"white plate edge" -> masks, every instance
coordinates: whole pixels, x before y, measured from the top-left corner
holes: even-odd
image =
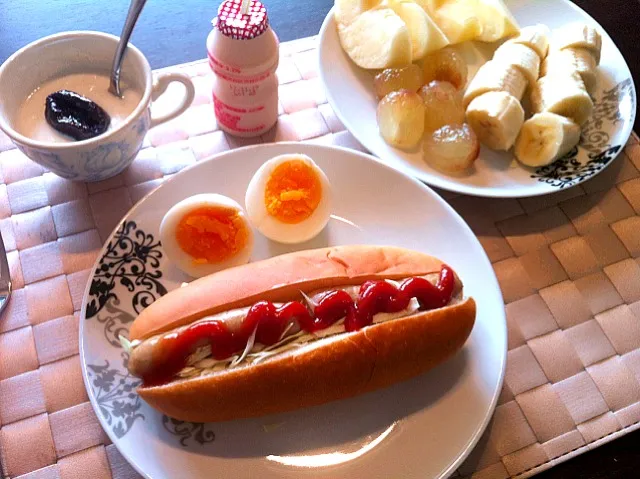
[[[108,242],[116,233],[124,221],[136,211],[148,197],[156,193],[168,183],[172,181],[182,173],[196,167],[205,162],[216,161],[220,158],[238,151],[244,152],[264,148],[277,148],[281,146],[295,146],[300,145],[329,150],[338,150],[374,161],[383,167],[410,180],[436,198],[471,235],[478,238],[458,212],[429,186],[411,175],[393,168],[371,154],[336,145],[325,145],[306,142],[287,141],[283,142],[251,145],[215,154],[187,167],[164,181],[153,190],[146,194],[131,207],[109,234],[93,266],[91,276],[85,287],[79,319],[79,353],[83,383],[87,391],[91,406],[99,420],[101,426],[113,444],[125,460],[129,464],[146,479],[153,479],[134,461],[119,446],[120,441],[109,427],[96,405],[97,401],[90,385],[86,366],[83,336],[86,307],[93,275],[105,252]],[[455,461],[435,479],[444,479],[450,476],[470,454],[486,429],[494,413],[504,382],[508,349],[508,336],[504,298],[492,264],[478,240],[478,245],[482,260],[493,273],[491,278],[492,286],[498,294],[503,306],[500,310],[500,314],[494,321],[500,320],[504,341],[501,360],[501,369],[498,380],[498,386],[495,390],[486,414],[476,431],[471,437]]]
[[[549,190],[542,190],[523,195],[516,190],[496,191],[489,189],[480,192],[477,187],[459,184],[457,188],[445,183],[439,178],[434,177],[429,180],[418,180],[434,187],[454,193],[483,198],[530,198],[552,194],[562,191],[549,186]],[[324,19],[319,32],[317,50],[318,74],[324,89],[327,100],[333,111],[354,138],[368,150],[361,138],[363,134],[356,133],[356,129],[349,126],[351,122],[347,121],[339,109],[335,108],[336,102],[330,89],[326,87],[327,83],[321,65],[325,42],[323,40],[327,34],[329,26],[334,20],[334,7],[332,7]],[[617,45],[606,30],[595,19],[579,6],[570,1],[565,0],[569,5],[589,18],[600,27],[600,32],[605,34],[619,52],[623,60],[625,72],[631,80],[632,94],[636,104],[636,108],[632,112],[629,124],[630,126],[621,132],[623,138],[626,138],[624,144],[613,160],[608,163],[598,174],[600,174],[612,164],[623,151],[633,131],[638,106],[637,93],[634,79],[630,71],[627,61]],[[599,175],[595,175],[586,181],[576,183],[567,189],[586,183]],[[402,172],[406,175],[414,177],[405,167],[400,167]],[[369,155],[375,155],[371,151]]]

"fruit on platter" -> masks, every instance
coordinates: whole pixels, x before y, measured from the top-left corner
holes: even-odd
[[[465,120],[465,111],[462,102],[462,94],[451,83],[435,80],[419,89],[419,94],[423,100],[425,111],[425,117],[424,126],[425,132],[432,132],[446,125],[455,125],[462,124]]]
[[[389,3],[390,8],[400,17],[405,24],[410,34],[412,47],[411,54],[413,61],[423,58],[428,53],[440,49],[449,44],[449,40],[424,9],[415,3],[408,1],[391,0]]]
[[[528,86],[535,85],[540,73],[540,58],[534,50],[524,45],[516,43],[505,43],[498,48],[494,54],[493,60],[505,64],[512,66],[519,70],[523,73],[527,80]]]
[[[377,119],[380,132],[383,138],[389,145],[405,149],[414,148],[421,140],[424,133],[424,107],[422,99],[416,92],[408,90],[401,90],[387,94],[379,103],[377,109]]]
[[[460,53],[451,47],[445,47],[428,55],[422,60],[423,78],[425,85],[434,80],[445,81],[454,85],[456,89],[461,89],[466,86],[468,74],[468,68],[466,62]]]
[[[514,40],[505,42],[495,51],[492,59],[480,67],[464,93],[464,101],[467,121],[483,145],[492,149],[507,151],[513,146],[519,134],[525,119],[525,113],[521,103],[525,90],[535,86],[538,79],[541,59],[537,52],[543,48],[532,49],[528,40],[535,40],[541,48],[544,43],[539,33],[526,31],[526,26]]]
[[[475,7],[475,11],[481,27],[481,33],[475,40],[492,43],[519,33],[519,29],[518,23],[505,4],[502,0],[477,0]]]
[[[366,69],[381,69],[396,66],[404,66],[412,62],[411,51],[411,37],[405,24],[393,10],[388,8],[382,8],[366,11],[358,16],[349,24],[338,24],[338,33],[342,47],[356,65]]]
[[[401,65],[401,59],[409,63],[422,59],[427,53],[441,49],[448,44],[454,44],[472,40],[487,42],[494,42],[518,33],[519,29],[517,23],[502,0],[335,0],[334,15],[338,28],[340,43],[347,54],[360,67],[369,69],[386,68]],[[409,49],[403,56],[397,53],[399,45]],[[385,12],[374,14],[370,12]]]
[[[515,148],[515,155],[520,162],[531,167],[538,167],[547,165],[567,154],[579,142],[581,131],[580,126],[571,120],[563,116],[548,112],[536,114],[525,122],[520,132]]]
[[[467,121],[483,144],[495,150],[508,150],[515,144],[515,156],[522,163],[528,166],[537,167],[549,164],[569,152],[580,140],[581,127],[591,116],[594,107],[592,97],[596,84],[598,59],[600,55],[601,39],[597,31],[585,25],[570,25],[552,32],[543,24],[523,27],[518,35],[508,40],[498,47],[490,61],[481,66],[465,91],[464,100]],[[529,86],[531,109],[535,116],[525,121],[525,113],[520,101],[527,86]]]
[[[560,72],[565,72],[569,74],[573,71],[578,72],[588,93],[593,97],[597,84],[597,65],[594,53],[587,49],[578,47],[572,47],[561,50],[552,50],[541,65],[540,75],[543,76]]]
[[[460,125],[446,125],[430,134],[427,134],[423,145],[423,156],[425,160],[430,166],[447,174],[459,174],[463,173],[472,166],[479,154],[479,142],[473,130],[465,123]]]
[[[517,98],[504,91],[488,92],[475,98],[469,105],[466,112],[467,121],[482,143],[492,149],[508,151],[514,144],[524,122],[525,114],[524,110]]]
[[[556,113],[571,119],[576,123],[580,125],[584,124],[591,115],[594,105],[578,72],[574,71],[569,73],[565,72],[554,73],[540,78],[531,93],[531,102],[534,113],[545,112]]]
[[[481,66],[475,76],[471,81],[464,94],[463,101],[466,108],[474,98],[491,91],[503,91],[508,93],[520,101],[524,94],[527,84],[527,80],[521,70],[511,65],[499,62],[500,61],[492,60]]]
[[[377,6],[381,3],[381,0],[335,0],[334,7],[334,17],[338,24],[347,25],[351,24],[358,16],[366,11],[370,10]]]
[[[578,23],[572,23],[556,31],[553,37],[553,42],[555,49],[562,50],[569,48],[583,48],[593,53],[596,61],[596,65],[599,65],[602,45],[602,39],[600,34],[595,27]]]
[[[515,156],[522,164],[532,167],[544,166],[568,153],[579,142],[582,126],[589,120],[594,108],[593,97],[596,90],[602,42],[599,32],[588,24],[571,24],[552,31],[544,24],[519,27],[503,0],[335,0],[335,15],[341,46],[357,66],[376,71],[372,84],[378,101],[377,118],[379,131],[384,141],[391,146],[403,149],[414,149],[421,141],[424,161],[445,174],[458,174],[469,168],[478,156],[480,143],[493,150],[506,151],[513,149]],[[492,58],[481,65],[469,82],[468,51],[456,45],[470,40],[491,43],[497,42]],[[527,96],[530,119],[522,103],[526,91]]]
[[[482,32],[482,28],[475,8],[474,2],[468,1],[443,1],[431,12],[436,23],[442,30],[452,44],[455,44],[476,39]]]
[[[587,122],[593,111],[594,105],[592,98],[597,82],[597,67],[600,59],[602,42],[601,37],[595,28],[581,24],[570,24],[555,31],[549,48],[548,55],[542,62],[541,75],[531,92],[531,102],[534,116],[525,122],[516,143],[515,156],[523,164],[534,167],[547,165],[567,154],[577,145],[580,139],[582,125]]]
[[[393,91],[404,89],[410,90],[416,92],[423,85],[423,77],[422,70],[416,64],[412,64],[399,68],[389,68],[382,71],[374,77],[374,90],[379,100]]]
[[[546,25],[540,24],[529,26],[521,28],[519,34],[515,37],[506,41],[506,43],[512,43],[521,44],[530,48],[536,52],[542,61],[547,56],[551,34],[551,30]]]

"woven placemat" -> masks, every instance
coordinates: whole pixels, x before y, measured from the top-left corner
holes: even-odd
[[[456,476],[490,479],[523,478],[640,427],[640,215],[640,144],[634,135],[619,159],[600,175],[585,184],[548,196],[520,200],[482,199],[441,193],[473,228],[492,261],[504,295],[509,331],[509,353],[504,390],[488,430]],[[252,143],[291,140],[307,140],[363,150],[332,112],[317,75],[315,37],[282,44],[279,70],[281,115],[277,127],[265,137],[247,140],[230,137],[218,130],[210,101],[212,77],[205,61],[172,68],[192,75],[198,92],[193,105],[183,116],[151,131],[137,160],[125,173],[102,183],[74,184],[45,171],[16,150],[7,138],[0,133],[0,230],[5,242],[15,288],[8,311],[0,318],[0,460],[3,476],[22,479],[139,478],[109,441],[90,406],[81,376],[78,348],[78,312],[90,270],[106,237],[132,205],[170,175],[213,154]]]

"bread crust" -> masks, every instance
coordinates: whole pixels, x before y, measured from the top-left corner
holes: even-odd
[[[259,416],[312,406],[350,397],[384,387],[423,373],[450,357],[462,348],[473,328],[476,314],[476,303],[471,297],[455,304],[403,318],[368,326],[360,331],[337,336],[330,341],[272,358],[258,364],[220,372],[207,376],[173,382],[162,386],[138,388],[139,395],[153,407],[165,414],[180,420],[198,422],[213,422]],[[407,272],[405,264],[401,272],[406,276]]]
[[[225,310],[249,306],[260,300],[286,301],[299,296],[299,291],[308,291],[362,283],[369,279],[398,279],[410,276],[420,276],[439,271],[443,263],[432,256],[403,248],[388,246],[351,245],[295,252],[225,270],[199,279],[160,298],[143,311],[132,324],[129,334],[129,340],[142,340]]]

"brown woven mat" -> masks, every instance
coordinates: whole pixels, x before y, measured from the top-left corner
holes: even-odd
[[[640,144],[634,135],[620,158],[604,172],[586,184],[544,197],[519,200],[481,199],[441,193],[473,228],[492,261],[507,304],[509,347],[505,386],[492,421],[481,442],[456,475],[486,479],[524,477],[640,427],[640,205]],[[192,107],[181,117],[149,132],[145,148],[128,171],[103,183],[74,184],[46,172],[23,156],[0,134],[0,228],[7,249],[15,288],[8,311],[0,319],[0,461],[4,476],[23,479],[138,478],[109,441],[90,407],[81,377],[78,349],[78,312],[89,272],[107,235],[135,202],[174,172],[213,154],[252,143],[287,140],[307,140],[362,149],[331,111],[316,72],[316,41],[314,37],[283,44],[279,72],[281,115],[277,128],[263,138],[241,141],[218,131],[210,101],[212,79],[206,62],[174,67],[193,76],[198,94]]]

